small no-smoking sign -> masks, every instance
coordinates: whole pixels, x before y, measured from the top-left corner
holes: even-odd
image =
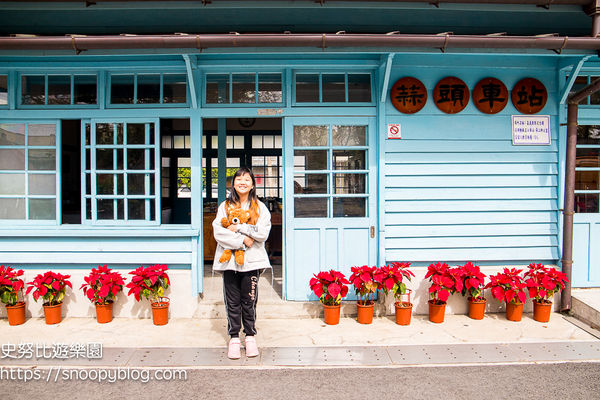
[[[401,139],[401,125],[399,124],[388,124],[387,127],[388,139]]]

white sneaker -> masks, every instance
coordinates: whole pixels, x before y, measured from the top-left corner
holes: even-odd
[[[231,338],[229,342],[228,349],[228,358],[231,359],[237,359],[241,358],[241,353],[240,346],[241,348],[241,343],[239,338]]]
[[[249,336],[245,338],[245,348],[246,356],[249,357],[256,357],[259,355],[259,351],[257,345],[256,340],[254,336]]]

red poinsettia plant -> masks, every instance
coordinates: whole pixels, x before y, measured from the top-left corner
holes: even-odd
[[[125,286],[130,289],[128,295],[133,294],[137,301],[141,301],[142,296],[152,303],[159,303],[163,301],[165,291],[169,288],[170,282],[167,272],[168,268],[167,265],[156,264],[151,266],[145,267],[141,266],[133,271],[129,272],[129,274],[133,275],[132,280]]]
[[[459,268],[463,269],[462,270],[462,274],[463,286],[461,293],[464,296],[468,294],[469,298],[473,301],[481,301],[485,300],[483,296],[483,292],[485,287],[485,279],[486,275],[482,273],[479,266],[474,265],[470,262],[468,262]]]
[[[84,277],[85,282],[80,288],[92,303],[99,305],[105,305],[114,302],[117,294],[123,290],[124,282],[122,275],[118,272],[114,272],[105,265],[91,270],[90,274]]]
[[[44,301],[43,305],[58,305],[63,301],[67,286],[72,288],[72,284],[68,279],[71,275],[63,275],[52,271],[48,271],[43,274],[38,274],[33,281],[27,283],[28,287],[25,294],[29,294],[33,290],[32,296],[36,302],[41,297]]]
[[[24,286],[24,281],[18,277],[24,274],[24,270],[15,270],[9,266],[0,265],[0,301],[8,306],[14,306],[23,300],[19,300],[19,294],[21,294],[21,299],[23,299],[22,293]]]
[[[359,267],[351,267],[351,271],[352,273],[349,280],[354,286],[357,297],[359,297],[358,304],[370,304],[375,298],[376,293],[382,286],[384,275],[381,270],[375,266],[371,267],[366,265]]]
[[[413,272],[409,270],[410,264],[409,262],[392,262],[392,264],[383,266],[380,269],[382,275],[383,275],[381,287],[385,294],[391,291],[394,295],[395,299],[399,300],[401,295],[407,293],[407,288],[404,279],[411,280],[411,277],[415,276]]]
[[[491,288],[492,296],[501,301],[508,303],[524,303],[526,300],[526,294],[524,290],[526,287],[523,276],[521,275],[522,270],[514,268],[510,269],[508,268],[504,268],[503,272],[495,275],[490,275],[490,281],[486,286],[486,288]]]
[[[456,292],[461,292],[463,288],[463,273],[461,267],[450,268],[447,263],[436,262],[429,265],[428,270],[425,276],[425,279],[429,278],[432,283],[429,289],[429,293],[433,304],[444,304],[448,299],[450,295]]]
[[[320,300],[322,304],[330,306],[342,304],[341,303],[342,298],[345,297],[348,291],[348,284],[350,283],[346,278],[344,274],[333,269],[329,271],[322,271],[317,274],[313,274],[314,277],[309,281],[310,288]]]
[[[528,267],[528,271],[524,274],[525,282],[529,292],[530,297],[539,303],[543,303],[550,304],[555,293],[563,289],[568,281],[567,275],[562,272],[550,267],[547,267],[542,264],[537,264],[531,263]]]

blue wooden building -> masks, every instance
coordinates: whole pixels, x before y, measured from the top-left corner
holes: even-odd
[[[475,262],[492,272],[509,265],[522,266],[534,261],[561,266],[566,165],[567,97],[600,77],[597,1],[256,1],[30,1],[0,1],[0,263],[27,269],[28,277],[47,269],[68,271],[76,281],[100,263],[126,271],[142,264],[169,263],[173,282],[173,316],[192,316],[203,288],[204,265],[214,250],[210,226],[217,204],[226,197],[228,176],[240,165],[252,166],[259,194],[272,211],[274,228],[268,245],[275,264],[282,267],[283,299],[300,301],[311,299],[307,283],[314,272],[335,267],[347,273],[355,265],[410,261],[416,268],[415,290],[425,292],[424,267],[435,260],[453,263]],[[600,94],[580,102],[578,118],[572,282],[574,287],[600,286]],[[86,315],[81,301],[69,308],[69,315]],[[533,77],[544,97],[522,82]],[[522,102],[540,108],[524,110]]]

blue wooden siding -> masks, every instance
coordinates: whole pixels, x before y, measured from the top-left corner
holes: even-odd
[[[395,110],[388,99],[386,106],[386,123],[401,123],[402,139],[388,140],[385,126],[381,130],[385,162],[383,174],[382,207],[384,218],[384,235],[385,261],[402,260],[416,262],[475,260],[479,262],[506,263],[524,261],[556,262],[559,258],[558,245],[558,137],[556,97],[557,70],[552,62],[537,58],[533,63],[513,59],[514,64],[508,68],[497,68],[491,56],[486,61],[475,56],[449,63],[441,56],[425,56],[421,63],[413,57],[396,57],[389,85],[404,76],[414,76],[426,85],[429,97],[426,106],[415,115],[405,115]],[[504,110],[495,115],[486,115],[478,111],[472,102],[460,113],[452,115],[443,114],[432,102],[432,92],[437,82],[447,76],[457,76],[465,82],[471,91],[481,78],[494,77],[502,80],[510,92],[517,81],[526,77],[535,77],[544,83],[549,93],[547,105],[539,114],[551,116],[552,143],[548,146],[512,146],[511,115],[518,114],[510,100]],[[499,58],[496,62],[505,65],[509,60]]]

